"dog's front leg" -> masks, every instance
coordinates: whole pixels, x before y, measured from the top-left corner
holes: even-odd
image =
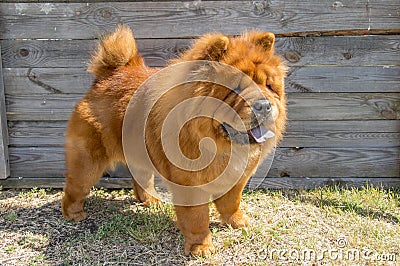
[[[248,227],[249,223],[249,219],[240,209],[240,204],[242,197],[242,193],[245,186],[249,178],[250,177],[242,177],[236,185],[229,191],[221,197],[215,200],[214,201],[216,207],[219,212],[222,223],[230,225],[234,228]]]
[[[207,203],[203,205],[195,206],[175,206],[175,208],[177,219],[177,224],[179,228],[184,236],[185,240],[184,249],[186,255],[192,254],[198,256],[207,256],[215,252],[215,249],[212,243],[211,233],[209,229],[209,207]]]

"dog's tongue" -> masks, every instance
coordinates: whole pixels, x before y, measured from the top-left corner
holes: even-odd
[[[252,136],[255,140],[257,143],[261,143],[265,141],[270,138],[274,137],[275,135],[274,133],[263,126],[262,125],[248,131],[248,134]]]

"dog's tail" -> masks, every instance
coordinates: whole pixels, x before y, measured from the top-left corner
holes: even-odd
[[[102,37],[99,46],[93,55],[90,63],[88,67],[88,71],[94,74],[97,79],[102,79],[111,75],[118,67],[130,64],[134,65],[144,63],[138,53],[137,48],[133,33],[129,27],[125,25],[119,25],[115,31]]]

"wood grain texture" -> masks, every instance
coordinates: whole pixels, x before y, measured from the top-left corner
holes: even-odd
[[[400,188],[400,178],[359,178],[269,178],[261,179],[251,178],[247,186],[248,190],[265,188],[272,189],[311,189],[315,188],[335,185],[336,186],[347,188],[355,187],[357,188],[367,185],[386,189],[391,188]],[[33,177],[31,178],[10,178],[6,180],[0,180],[0,186],[6,189],[13,188],[31,188],[35,187],[40,188],[63,188],[66,179],[59,177],[44,178],[42,177]],[[112,178],[104,177],[94,186],[98,188],[117,189],[128,189],[132,188],[132,183],[131,178]]]
[[[1,42],[4,47],[3,55],[5,67],[70,67],[75,67],[86,68],[93,50],[97,47],[98,40],[6,40]],[[147,64],[151,66],[161,66],[165,65],[167,60],[173,57],[182,50],[186,48],[192,43],[193,39],[138,39],[137,43],[139,51],[145,58]]]
[[[268,176],[275,177],[355,177],[400,177],[400,151],[399,147],[383,148],[377,148],[284,148],[278,149],[275,154],[274,161]]]
[[[400,43],[400,35],[382,35],[378,36],[340,36],[306,37],[276,38],[276,52],[285,58],[289,66],[337,65],[342,66],[388,66],[399,65],[400,56],[398,50]],[[92,40],[2,40],[1,44],[3,48],[3,55],[4,67],[9,68],[75,67],[85,68],[90,59],[90,55],[96,46],[96,41]],[[190,39],[137,39],[139,52],[143,55],[147,63],[151,66],[164,66],[167,60],[173,58],[181,51],[187,49],[194,40]]]
[[[311,92],[320,92],[318,93],[333,92],[400,92],[400,66],[371,66],[351,67],[329,66],[308,66],[304,67],[292,67],[289,71],[286,81],[286,93]],[[61,94],[83,94],[89,89],[93,81],[93,76],[83,68],[3,68],[4,83],[7,95],[63,93]]]
[[[400,188],[400,178],[261,178],[252,178],[247,185],[247,189],[260,189],[264,188],[273,189],[311,189],[328,186],[335,186],[347,188],[354,187],[359,188],[367,185],[386,189],[391,188]]]
[[[35,121],[52,120],[68,120],[72,110],[75,105],[82,97],[82,95],[70,94],[50,94],[48,95],[30,95],[8,96],[6,97],[7,113],[7,118],[9,121],[18,120],[31,120]]]
[[[389,148],[305,148],[301,149],[291,148],[281,148],[277,149],[271,169],[268,174],[269,177],[374,177],[399,177],[400,169],[400,151],[399,147],[393,147]],[[10,164],[12,177],[61,177],[65,170],[64,165],[63,147],[10,147]]]
[[[369,120],[365,121],[289,121],[280,147],[344,147],[363,148],[372,147],[376,148],[383,147],[400,147],[400,120]]]
[[[5,39],[28,38],[68,38],[89,39],[97,36],[106,29],[111,29],[118,23],[123,22],[135,29],[136,36],[140,37],[161,38],[196,36],[213,31],[222,31],[228,34],[237,34],[246,29],[257,28],[264,30],[272,30],[279,33],[310,31],[326,31],[352,29],[387,29],[398,28],[398,19],[400,15],[397,11],[399,5],[397,0],[375,1],[362,0],[326,1],[311,0],[306,3],[293,0],[289,1],[213,1],[191,2],[133,2],[128,4],[119,2],[93,3],[1,3],[0,18],[0,36]]]
[[[400,92],[400,66],[366,66],[362,67],[356,66],[351,67],[335,66],[315,66],[313,67],[291,67],[285,82],[286,84],[286,92],[318,92],[322,93],[329,92],[352,92],[356,93],[367,92]]]
[[[400,120],[370,120],[366,121],[289,121],[287,125],[286,132],[282,141],[279,146],[282,147],[350,147],[358,148],[365,147],[400,147]],[[63,145],[66,121],[11,121],[8,123],[9,129],[9,142],[13,147],[48,146],[53,146],[58,147]]]
[[[2,2],[7,3],[57,3],[80,3],[84,2],[87,3],[97,3],[108,2],[110,1],[104,0],[90,0],[86,1],[78,0],[2,0]],[[154,0],[117,0],[119,1],[114,1],[117,2],[154,2]],[[157,2],[169,2],[172,0],[157,0]],[[174,2],[183,2],[186,0],[178,0]],[[224,0],[211,0],[214,1],[226,1]],[[241,1],[239,0],[230,0],[233,1]],[[211,1],[209,0],[201,0],[204,1]]]
[[[1,49],[0,45],[0,180],[8,177],[10,173],[8,153],[8,133],[6,113],[5,96],[3,78],[2,66]]]
[[[8,124],[9,128],[8,129],[9,133],[10,145],[15,146],[23,146],[27,147],[32,146],[54,146],[59,147],[63,145],[65,141],[64,134],[65,136],[66,121],[10,121]]]
[[[291,120],[362,120],[385,119],[400,119],[400,93],[326,93],[322,94],[314,93],[303,93],[301,94],[292,94],[288,95],[287,108],[288,106],[288,118]]]
[[[400,119],[400,93],[294,93],[287,96],[288,116],[290,120],[345,120]],[[7,95],[6,99],[7,111],[7,119],[11,121],[20,120],[40,121],[49,120],[68,120],[72,109],[76,103],[81,99],[82,95],[70,94],[53,94],[44,95]]]
[[[48,177],[62,177],[65,171],[64,160],[64,152],[63,148],[59,147],[56,148],[52,147],[36,147],[18,148],[14,148],[10,147],[10,159],[11,177],[31,177],[35,176]]]
[[[5,189],[16,189],[31,188],[35,187],[40,188],[45,188],[60,189],[64,187],[65,182],[65,178],[61,177],[31,177],[27,178],[17,177],[12,177],[5,180],[0,180],[0,185]],[[117,189],[132,189],[132,182],[131,178],[113,178],[103,177],[98,184],[94,186],[98,188]]]
[[[281,38],[278,39],[275,46],[278,54],[282,54],[285,59],[290,62],[289,66],[330,66],[334,65],[347,66],[366,66],[377,65],[381,66],[392,65],[399,65],[400,56],[398,52],[398,48],[400,44],[400,35],[391,35],[385,36],[335,36],[313,37],[303,37]]]
[[[87,72],[85,68],[4,68],[4,82],[7,89],[5,94],[14,95],[40,94],[44,95],[49,94],[83,94],[88,91],[93,81],[93,76]]]

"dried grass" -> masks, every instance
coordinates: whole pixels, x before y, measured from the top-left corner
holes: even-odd
[[[295,265],[332,265],[400,265],[400,210],[399,191],[390,191],[367,187],[361,190],[351,189],[327,188],[308,191],[265,191],[249,192],[244,195],[243,208],[251,217],[252,225],[245,229],[233,229],[219,224],[215,207],[211,211],[212,219],[211,228],[218,253],[208,258],[187,257],[183,255],[183,238],[174,224],[173,208],[167,204],[157,208],[146,208],[134,200],[130,192],[122,190],[115,191],[93,190],[85,205],[90,217],[81,223],[71,223],[63,220],[60,209],[61,192],[41,189],[25,190],[5,190],[0,192],[0,265]],[[308,260],[297,255],[306,250],[313,250],[319,254],[326,250],[339,250],[343,253],[352,250],[360,250],[360,259],[356,261],[346,257],[338,258],[326,255],[320,260]],[[397,261],[383,261],[383,256],[372,262],[372,255],[376,256],[386,254]],[[372,252],[370,257],[362,257],[365,251]],[[286,250],[286,255],[279,254]]]

